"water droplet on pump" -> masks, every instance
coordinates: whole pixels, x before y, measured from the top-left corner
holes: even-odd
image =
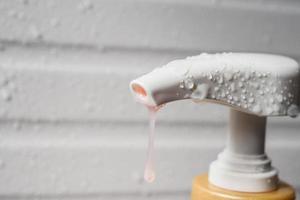
[[[224,75],[225,80],[230,81],[233,79],[233,74],[230,72],[225,72]]]
[[[184,83],[184,87],[189,90],[193,90],[195,86],[193,77],[188,77],[183,81]]]
[[[212,74],[208,73],[207,76],[208,80],[212,80],[213,77]]]
[[[268,115],[272,114],[273,112],[273,111],[272,107],[266,107],[265,109],[265,113]]]
[[[248,100],[249,103],[253,103],[254,102],[254,98],[252,97],[251,96]]]
[[[239,98],[236,96],[234,96],[233,99],[236,103],[237,102],[239,101]]]
[[[245,85],[241,82],[239,82],[238,85],[238,87],[243,88],[244,86]]]
[[[279,112],[280,110],[280,106],[276,104],[272,106],[274,107],[273,108],[274,112]]]
[[[197,100],[202,100],[207,97],[209,86],[206,84],[199,84],[196,89],[195,89],[191,95],[191,98]]]
[[[283,103],[283,96],[280,94],[276,96],[277,101],[281,103],[282,101]]]
[[[221,75],[218,80],[218,83],[221,84],[223,83],[223,77]]]
[[[179,84],[179,88],[183,89],[184,87],[184,82],[182,80]]]
[[[260,95],[263,95],[264,93],[263,89],[262,91],[261,89],[259,92]]]
[[[287,111],[287,113],[290,117],[294,118],[298,116],[299,112],[299,107],[297,105],[293,104],[291,105],[290,105]]]
[[[236,91],[236,87],[235,83],[231,83],[230,85],[230,89],[233,93],[234,92]]]
[[[261,108],[260,105],[257,104],[253,106],[252,111],[255,113],[260,113],[261,112]]]

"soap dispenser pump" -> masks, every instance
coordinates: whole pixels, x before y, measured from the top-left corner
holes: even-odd
[[[244,200],[263,199],[290,200],[295,199],[295,193],[292,187],[279,180],[277,170],[271,165],[271,161],[265,153],[265,140],[267,117],[276,116],[287,116],[296,117],[299,112],[299,90],[300,76],[298,63],[293,59],[279,55],[244,53],[223,53],[221,54],[203,54],[171,62],[164,66],[134,80],[130,84],[130,88],[134,96],[148,106],[158,106],[175,100],[192,99],[197,102],[202,101],[220,104],[230,107],[230,111],[226,147],[218,156],[217,160],[211,163],[208,175],[202,175],[195,178],[192,190],[192,200]]]

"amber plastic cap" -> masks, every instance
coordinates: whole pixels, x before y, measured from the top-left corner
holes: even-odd
[[[208,176],[206,173],[205,175],[197,176],[194,181],[192,189],[191,200],[295,200],[295,192],[293,188],[289,185],[283,182],[280,182],[279,185],[278,189],[270,192],[260,193],[255,193],[237,192],[223,189],[210,184],[208,181]]]

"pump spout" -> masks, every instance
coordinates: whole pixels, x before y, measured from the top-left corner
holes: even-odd
[[[282,56],[266,54],[236,53],[225,53],[221,54],[203,54],[182,60],[176,60],[171,62],[166,65],[136,79],[130,83],[130,88],[134,96],[143,103],[152,106],[156,106],[173,101],[185,99],[193,99],[197,101],[208,101],[229,106],[236,110],[260,116],[270,116],[287,115],[290,110],[298,109],[299,99],[298,95],[299,87],[299,67],[296,61],[290,58]]]
[[[184,65],[186,63],[183,61],[179,61],[177,62],[173,62],[163,67],[155,69],[155,70],[134,80],[130,83],[130,87],[133,94],[137,99],[139,101],[150,106],[158,106],[172,101],[184,99],[188,98],[187,91],[183,90],[181,81],[183,80],[188,70],[188,67]],[[183,65],[178,65],[179,62]]]

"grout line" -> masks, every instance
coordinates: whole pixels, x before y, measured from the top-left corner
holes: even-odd
[[[118,52],[135,53],[141,54],[146,53],[157,54],[159,55],[163,53],[168,54],[175,54],[183,56],[195,55],[199,54],[203,52],[209,53],[226,52],[226,51],[235,52],[242,51],[239,49],[198,49],[199,48],[193,49],[186,49],[180,48],[182,49],[174,48],[166,48],[146,46],[134,46],[104,45],[97,45],[77,43],[61,43],[53,41],[46,41],[40,40],[42,41],[30,40],[26,41],[12,40],[3,39],[0,39],[0,44],[4,47],[15,47],[43,49],[48,49],[55,48],[63,50],[72,50],[74,51],[79,50],[94,51],[102,53]],[[300,55],[296,54],[290,54],[286,56],[290,56],[300,61]],[[262,53],[273,53],[275,52],[264,51],[259,52]],[[276,52],[280,54],[285,54],[282,52]]]

